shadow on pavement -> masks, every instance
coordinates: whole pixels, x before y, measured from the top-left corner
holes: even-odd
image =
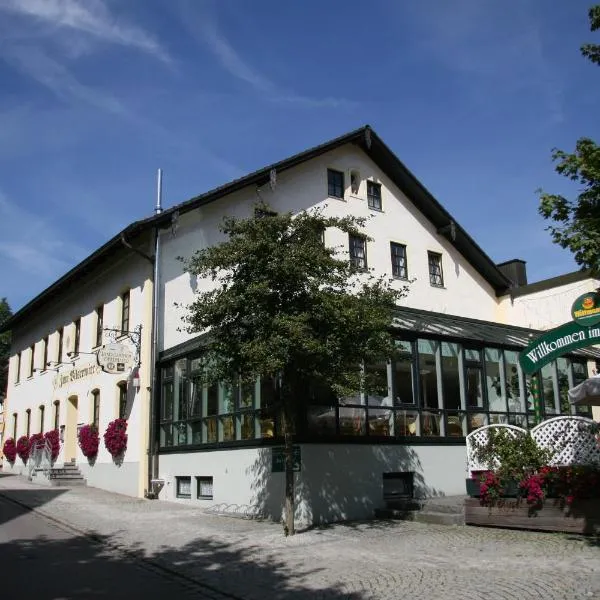
[[[68,491],[68,489],[62,488],[54,488],[30,490],[26,489],[16,489],[14,490],[2,488],[0,491],[0,499],[3,497],[13,502],[20,504],[25,504],[29,509],[33,509],[42,507],[49,502]],[[13,518],[12,514],[4,511],[0,511],[0,526]]]
[[[31,515],[31,521],[39,520],[46,529],[33,528],[35,535],[28,535],[21,524],[11,539],[0,544],[0,563],[5,576],[3,590],[5,598],[35,598],[39,600],[108,598],[112,600],[138,598],[147,600],[172,597],[248,600],[271,598],[297,600],[312,599],[363,600],[362,594],[343,589],[343,585],[326,584],[326,566],[315,569],[288,566],[277,558],[277,550],[254,547],[238,547],[234,544],[200,538],[181,547],[163,547],[151,554],[139,547],[119,551],[114,537],[95,534],[88,536],[62,532],[40,517],[15,508],[18,516]],[[310,550],[299,546],[299,565],[302,553]]]

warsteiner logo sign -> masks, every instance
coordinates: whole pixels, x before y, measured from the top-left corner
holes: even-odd
[[[574,321],[584,326],[591,326],[600,322],[600,295],[596,292],[589,292],[582,295],[576,299],[572,306],[571,313]]]
[[[114,374],[121,373],[128,371],[133,368],[135,360],[133,353],[126,345],[114,343],[103,346],[97,353],[97,360],[98,364],[105,372]]]

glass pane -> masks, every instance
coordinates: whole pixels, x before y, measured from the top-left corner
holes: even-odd
[[[409,410],[395,410],[395,436],[417,436],[417,428],[418,412]]]
[[[190,423],[191,441],[192,444],[201,444],[203,440],[202,439],[202,421],[194,421]]]
[[[220,441],[231,441],[235,440],[235,429],[234,420],[233,416],[225,416],[220,418],[220,420],[222,431],[222,436]]]
[[[525,395],[527,411],[532,413],[534,410],[534,399],[531,391],[532,389],[532,381],[533,375],[525,375]]]
[[[186,422],[177,422],[173,424],[174,431],[176,436],[175,445],[179,446],[180,445],[188,445],[188,428]]]
[[[169,447],[173,446],[173,442],[172,423],[165,423],[160,426],[160,447]]]
[[[546,415],[556,415],[555,393],[554,382],[554,362],[553,362],[544,366],[541,371],[542,383],[542,395],[543,403]]]
[[[460,391],[459,366],[458,356],[460,351],[458,344],[443,342],[441,346],[442,356],[442,375],[443,387],[444,407],[447,409],[457,409],[461,408]]]
[[[422,411],[421,416],[421,435],[425,437],[436,437],[440,435],[441,414],[428,411]]]
[[[370,408],[368,412],[368,417],[369,435],[378,436],[390,436],[393,416],[393,411],[389,409],[378,409]]]
[[[214,416],[213,418],[205,419],[204,422],[206,426],[207,432],[206,443],[213,443],[217,442],[217,420]]]
[[[435,355],[438,345],[437,341],[418,339],[419,368],[420,388],[420,398],[421,406],[427,408],[436,408],[439,406],[438,401],[437,377]]]
[[[367,404],[374,406],[387,406],[391,405],[390,399],[388,394],[387,371],[387,364],[383,362],[375,365],[366,365],[365,370],[365,374],[367,393]]]
[[[278,399],[276,383],[276,380],[272,378],[260,378],[260,407],[266,407],[274,405]]]
[[[474,430],[478,428],[486,425],[486,415],[482,413],[469,413],[467,416],[467,430],[469,434]]]
[[[480,367],[468,366],[466,369],[466,401],[467,407],[478,407],[483,408],[482,381],[482,372]]]
[[[489,410],[503,412],[507,410],[506,395],[505,391],[506,385],[501,381],[500,370],[501,351],[497,349],[486,348],[484,351],[485,359],[485,376]]]
[[[461,437],[466,436],[466,414],[463,412],[449,412],[447,415],[447,421],[446,432],[447,436],[454,437]]]
[[[260,437],[265,438],[273,438],[275,435],[275,421],[274,416],[271,411],[264,410],[259,412],[259,433]]]
[[[162,403],[161,418],[164,420],[171,420],[173,417],[174,404],[174,400],[173,381],[163,383],[162,390]]]
[[[479,350],[477,349],[471,349],[465,348],[464,352],[465,354],[465,360],[470,362],[481,363],[481,355]]]
[[[198,376],[191,379],[190,386],[190,416],[200,416],[202,409],[202,396],[203,388],[201,380]]]
[[[332,435],[336,433],[336,410],[334,406],[309,406],[307,411],[308,431],[313,434],[320,435]]]
[[[246,440],[255,438],[254,423],[254,413],[244,413],[240,416],[241,424],[241,439]]]
[[[504,351],[505,367],[505,376],[506,390],[509,412],[525,412],[526,408],[521,398],[521,387],[518,370],[518,353],[514,351]]]
[[[366,426],[365,409],[361,408],[339,407],[339,420],[340,434],[345,435],[365,435],[366,431]]]
[[[583,362],[578,362],[572,361],[573,377],[574,387],[587,379],[587,364]],[[576,407],[575,411],[577,415],[591,416],[591,407],[586,405],[580,405]]]
[[[221,386],[221,401],[219,409],[219,414],[232,413],[235,409],[235,401],[238,390],[238,387],[227,384]]]
[[[246,383],[242,384],[241,388],[240,401],[240,408],[250,408],[254,407],[255,391],[255,383],[254,382],[250,383]]]
[[[489,413],[489,424],[507,424],[508,422],[507,414],[505,413]]]
[[[509,424],[518,426],[527,429],[527,415],[520,413],[510,413],[508,416],[508,422]]]
[[[219,385],[215,383],[207,387],[207,416],[217,415],[218,411],[218,407]]]
[[[571,414],[571,405],[568,396],[569,383],[568,376],[568,359],[561,357],[556,360],[557,366],[559,394],[560,410],[562,414]]]
[[[174,414],[173,418],[176,420],[186,419],[188,417],[187,394],[187,359],[182,359],[175,362],[174,383],[175,399]]]
[[[190,360],[190,372],[198,372],[202,371],[203,366],[202,359],[198,357]]]
[[[396,345],[400,354],[392,364],[393,391],[395,404],[414,404],[413,387],[413,383],[412,344],[407,341],[397,341]]]

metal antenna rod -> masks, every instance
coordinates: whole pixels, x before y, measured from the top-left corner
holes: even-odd
[[[162,198],[162,169],[159,168],[157,175],[157,197],[155,210],[155,214],[159,214],[162,213],[162,204],[161,206]]]

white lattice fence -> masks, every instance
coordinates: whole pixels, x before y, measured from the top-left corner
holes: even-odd
[[[528,431],[517,426],[505,424],[495,424],[481,427],[468,434],[466,438],[467,464],[467,471],[469,476],[472,471],[484,470],[488,466],[483,466],[476,460],[475,453],[477,447],[486,443],[488,439],[489,431],[493,429],[498,430],[502,429],[507,430],[509,435],[514,438],[520,435],[528,435]]]
[[[556,466],[577,465],[600,465],[600,449],[596,435],[592,431],[596,424],[592,419],[578,416],[559,416],[542,422],[531,430],[531,435],[540,447],[558,451],[549,464]]]

